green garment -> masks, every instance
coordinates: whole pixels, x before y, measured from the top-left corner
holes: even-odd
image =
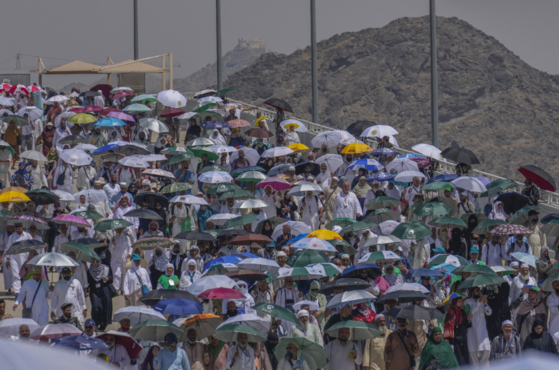
[[[324,294],[318,293],[313,293],[311,289],[320,289],[320,285],[317,281],[313,281],[307,294],[303,296],[303,300],[307,300],[315,302],[319,305],[319,310],[323,312],[322,314],[317,317],[317,321],[320,326],[321,330],[324,330],[324,326],[326,323],[326,319],[324,316],[324,311],[326,310],[327,300]]]
[[[457,360],[453,350],[450,344],[443,339],[438,343],[434,341],[433,336],[434,333],[442,333],[442,330],[437,327],[432,330],[431,335],[421,354],[421,362],[420,360],[419,370],[423,370],[426,364],[431,360],[436,360],[444,369],[455,368],[460,366]]]
[[[159,279],[158,278],[158,282],[163,288],[164,289],[172,289],[176,290],[179,288],[180,282],[179,278],[175,275],[174,275],[170,277],[166,275],[161,275]],[[173,281],[173,285],[170,284],[171,279]]]

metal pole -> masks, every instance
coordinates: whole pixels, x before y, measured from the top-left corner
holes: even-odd
[[[436,35],[436,17],[435,0],[430,0],[430,17],[431,59],[431,110],[432,132],[432,142],[435,147],[439,147],[439,139],[438,116],[438,95],[437,72],[437,58]]]
[[[138,35],[138,0],[134,0],[133,5],[134,3],[134,60],[140,59],[139,58]]]
[[[310,0],[311,9],[311,56],[312,70],[311,75],[312,73],[312,120],[314,123],[318,123],[318,98],[317,75],[317,56],[316,33],[316,13],[315,0]]]
[[[218,91],[222,89],[222,63],[221,28],[221,19],[220,0],[216,0],[216,37],[217,59],[217,87]]]

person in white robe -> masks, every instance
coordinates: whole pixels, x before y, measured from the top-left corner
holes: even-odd
[[[320,220],[322,217],[324,210],[324,205],[317,196],[313,195],[313,191],[308,191],[305,197],[302,198],[301,204],[300,213],[302,217],[302,222],[310,226],[311,230],[315,230],[319,229],[320,225]]]
[[[536,279],[530,276],[529,266],[523,263],[520,267],[520,274],[513,279],[511,285],[509,295],[509,305],[511,308],[511,320],[516,324],[516,317],[520,307],[520,303],[527,298],[527,292],[523,292],[523,288],[528,285],[537,285]],[[520,330],[519,328],[516,329]]]
[[[260,199],[269,205],[262,210],[266,213],[266,218],[269,218],[277,216],[277,210],[280,206],[280,201],[279,197],[275,194],[270,186],[266,186],[264,189],[264,193]]]
[[[105,106],[105,100],[103,94],[101,90],[98,90],[96,95],[93,100],[93,105],[98,106],[104,108]]]
[[[114,220],[118,219],[122,219],[127,221],[133,224],[127,227],[129,231],[132,239],[132,243],[136,241],[136,237],[138,230],[139,224],[139,220],[137,217],[133,217],[125,216],[125,214],[135,209],[136,209],[131,203],[127,195],[123,195],[120,200],[115,206],[113,210],[113,218]]]
[[[486,320],[486,316],[490,316],[492,313],[492,308],[488,305],[486,296],[482,296],[479,287],[477,287],[472,289],[471,297],[466,300],[464,304],[469,305],[470,309],[468,316],[468,320],[471,322],[472,326],[467,329],[467,341],[470,360],[470,364],[475,366],[480,365],[486,365],[489,361],[491,347],[491,343],[489,339]]]
[[[51,288],[51,292],[49,295],[51,302],[51,319],[62,316],[62,311],[61,306],[66,303],[72,303],[72,313],[79,321],[82,327],[84,323],[87,309],[83,287],[79,280],[72,276],[70,267],[66,267],[62,269],[61,276],[63,277]]]
[[[91,201],[90,204],[94,206],[96,212],[97,212],[102,215],[106,218],[110,218],[112,211],[110,207],[108,202],[108,198],[97,202]],[[94,189],[97,190],[103,190],[102,185],[103,187],[103,183],[99,180],[95,180],[97,181],[94,181]]]
[[[297,318],[299,321],[299,323],[291,327],[290,331],[288,336],[292,338],[305,338],[314,343],[324,346],[322,336],[319,328],[315,325],[309,323],[309,311],[302,309],[297,312]]]
[[[133,183],[136,179],[136,175],[133,169],[132,168],[127,166],[122,166],[124,167],[120,168],[118,173],[119,183],[126,183],[127,185]]]
[[[230,348],[227,354],[226,367],[227,370],[256,370],[256,363],[254,349],[248,345],[248,337],[246,333],[237,333],[237,344],[230,347]]]
[[[55,238],[53,244],[53,251],[57,253],[61,253],[61,245],[66,242],[70,241],[70,234],[68,231],[68,226],[65,224],[61,224],[59,227],[59,233]]]
[[[91,189],[93,187],[92,184],[96,178],[96,171],[94,167],[90,165],[86,165],[84,166],[80,166],[78,170],[77,189],[79,191]]]
[[[362,351],[361,346],[356,344],[353,340],[349,340],[350,332],[350,328],[342,328],[338,330],[338,338],[328,343],[325,347],[326,355],[329,361],[325,369],[328,370],[353,370],[359,367],[363,361]]]
[[[49,294],[49,283],[41,279],[42,277],[42,267],[36,266],[33,270],[33,279],[26,280],[23,285],[20,292],[15,301],[13,308],[14,312],[21,303],[24,303],[26,308],[32,308],[32,319],[41,326],[47,325],[49,320],[49,306],[47,298]]]
[[[126,349],[123,345],[115,344],[116,337],[112,335],[105,335],[104,337],[105,343],[110,347],[107,349],[98,350],[97,355],[103,354],[108,356],[109,362],[114,369],[115,366],[121,369],[125,369],[130,366],[130,358]]]
[[[185,291],[197,280],[201,277],[201,273],[197,269],[197,265],[194,259],[189,260],[185,259],[186,263],[186,268],[183,268],[183,271],[181,275],[180,280],[179,290]],[[184,260],[183,263],[184,266]]]
[[[324,188],[324,186],[328,186],[326,184],[326,182],[333,177],[330,171],[328,171],[328,167],[326,163],[324,162],[320,164],[320,173],[316,176],[315,180],[317,184]]]
[[[287,146],[292,144],[299,143],[301,142],[298,134],[295,130],[295,125],[292,124],[287,126],[289,126],[289,128],[285,134],[284,138]]]
[[[222,303],[222,312],[227,312],[227,304],[229,301],[233,301],[237,308],[238,314],[246,314],[253,313],[252,307],[255,305],[253,298],[248,291],[248,285],[245,281],[239,280],[237,283],[237,290],[246,297],[243,299],[224,299]]]
[[[267,217],[266,213],[261,210],[263,209],[257,208],[253,208],[251,213],[248,214],[251,215],[255,217],[257,221],[251,223],[251,229],[253,232],[255,231],[258,224],[263,221],[267,219]]]
[[[413,268],[416,269],[423,268],[426,262],[429,260],[431,251],[429,242],[425,239],[422,239],[418,241],[412,241],[411,243],[413,246],[414,255]]]
[[[33,180],[31,187],[31,190],[35,190],[40,189],[44,186],[48,187],[48,183],[44,171],[44,166],[39,166],[37,160],[30,160],[31,164],[26,168]]]
[[[500,243],[500,237],[497,235],[492,235],[491,240],[486,243],[482,248],[481,261],[485,263],[488,266],[503,266],[502,260],[508,260],[505,246]]]
[[[58,142],[67,136],[70,136],[71,134],[70,128],[67,126],[66,119],[65,117],[62,117],[58,126],[55,130],[55,133],[53,137],[53,146],[58,148],[59,150],[60,146],[59,147]]]
[[[0,238],[0,257],[2,258],[2,262],[4,285],[4,290],[10,292],[12,288],[12,279],[13,279],[11,270],[10,270],[6,253],[8,249],[7,244],[8,246],[8,241],[10,237],[15,231],[15,227],[12,225],[8,225],[6,231]]]
[[[553,335],[559,332],[559,281],[557,280],[552,283],[553,292],[549,294],[546,303],[549,310],[549,333]]]
[[[15,294],[19,293],[22,287],[21,280],[19,273],[22,266],[24,265],[28,258],[28,252],[23,252],[25,253],[20,253],[6,257],[9,268],[12,274],[12,287]],[[15,232],[9,236],[6,250],[9,250],[13,243],[20,241],[32,239],[31,235],[27,232],[23,231],[22,223],[17,222],[14,226],[15,226]]]
[[[294,285],[293,279],[290,277],[286,277],[284,280],[284,286],[277,291],[275,299],[275,304],[287,309],[292,310],[293,305],[298,302],[302,299],[302,295]]]
[[[12,153],[8,150],[6,146],[0,146],[0,169],[2,173],[0,173],[0,181],[3,185],[5,187],[9,186],[11,178],[10,172],[10,168],[12,159]]]
[[[406,189],[404,199],[410,204],[412,204],[415,196],[415,194],[420,193],[421,191],[420,181],[418,177],[413,177],[412,182],[408,188]]]
[[[350,192],[350,185],[348,181],[345,181],[342,186],[342,192],[338,193],[334,201],[333,214],[333,218],[348,218],[357,219],[357,217],[361,217],[363,213],[362,208],[359,201],[354,193]]]
[[[123,285],[123,292],[125,299],[125,306],[137,306],[142,295],[142,285],[151,291],[152,287],[150,279],[147,270],[141,267],[141,257],[137,254],[133,254],[131,258],[131,267],[126,273]]]
[[[195,207],[188,207],[184,204],[179,202],[172,206],[172,212],[168,216],[168,223],[172,225],[171,233],[173,237],[184,230],[187,231],[197,230],[197,216],[194,211]]]
[[[111,253],[111,267],[113,274],[113,284],[118,293],[122,290],[122,280],[125,270],[127,259],[131,257],[133,240],[129,230],[125,228],[116,229],[108,249]]]
[[[221,145],[226,146],[228,145],[227,142],[221,133],[216,129],[214,129],[210,137],[210,139],[214,141],[215,143],[215,145]]]
[[[504,210],[504,206],[502,202],[500,201],[496,201],[493,206],[493,211],[490,213],[489,218],[495,220],[500,220],[507,221],[508,217],[509,217]]]
[[[310,370],[309,366],[307,362],[301,354],[299,350],[299,345],[294,341],[289,343],[287,347],[287,351],[286,356],[279,361],[277,368],[277,370],[293,370],[297,369],[302,370]]]
[[[75,170],[74,172],[73,166],[69,164],[62,160],[60,160],[56,168],[53,179],[53,190],[59,190],[67,192],[71,194],[73,193],[73,181]]]

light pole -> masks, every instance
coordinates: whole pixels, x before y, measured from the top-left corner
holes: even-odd
[[[437,58],[436,35],[436,17],[435,0],[430,0],[430,34],[431,68],[431,111],[432,133],[432,142],[435,147],[439,147],[438,111],[438,95],[437,72]]]
[[[315,0],[310,0],[311,22],[311,62],[312,96],[312,120],[314,123],[318,123],[318,98],[317,75],[317,56],[316,33],[316,13]]]
[[[220,0],[216,0],[216,37],[217,59],[217,91],[222,90],[222,49],[221,42],[221,17],[220,4]]]
[[[134,0],[133,2],[134,20],[134,60],[138,60],[139,58],[138,36],[138,0]]]

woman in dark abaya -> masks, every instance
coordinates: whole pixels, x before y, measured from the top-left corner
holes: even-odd
[[[557,354],[558,352],[557,348],[553,339],[550,333],[544,330],[544,322],[536,318],[532,326],[532,332],[527,336],[523,346],[523,351],[528,349],[532,349],[543,352],[547,352]]]
[[[466,244],[462,236],[462,232],[457,228],[453,228],[451,232],[451,238],[449,241],[449,245],[448,254],[457,255],[461,256],[466,258]]]
[[[474,234],[473,230],[477,227],[479,222],[478,221],[477,215],[473,214],[472,214],[468,217],[467,228],[462,229],[463,236],[466,242],[467,247],[467,251],[469,251],[472,247],[474,242],[475,244],[477,239],[481,241],[482,241],[477,234]]]
[[[510,286],[508,283],[502,283],[495,287],[489,286],[487,287],[488,305],[492,309],[492,313],[490,316],[486,316],[486,320],[489,337],[491,342],[496,337],[502,333],[502,322],[511,319],[510,307],[508,301]],[[502,273],[498,273],[499,274],[502,278]]]
[[[107,265],[102,264],[97,260],[93,260],[87,273],[89,295],[92,309],[91,316],[100,331],[104,331],[107,326],[111,324],[112,320],[112,300],[114,293],[112,271]]]
[[[274,230],[273,231],[272,224],[268,221],[264,221],[264,224],[262,229],[261,234],[266,236],[272,239],[272,234]]]
[[[468,320],[467,315],[463,309],[465,295],[454,293],[457,297],[451,300],[451,307],[449,308],[444,321],[444,337],[453,347],[453,351],[460,366],[467,365],[469,364],[469,354],[467,342],[467,336]]]

